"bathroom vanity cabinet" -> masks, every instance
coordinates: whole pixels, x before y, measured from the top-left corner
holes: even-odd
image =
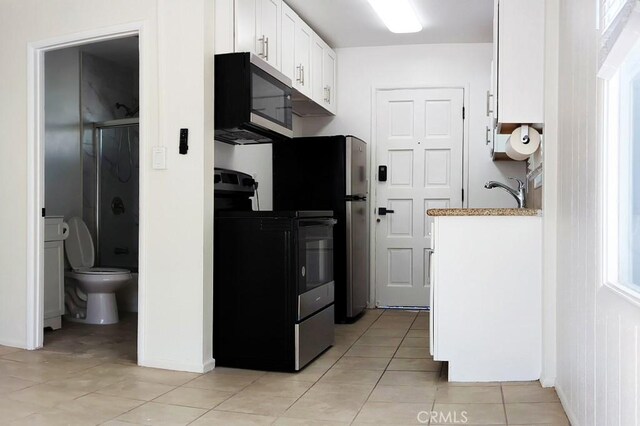
[[[61,319],[64,312],[64,241],[68,235],[68,227],[61,216],[51,216],[45,218],[44,264],[44,328],[50,327],[55,330],[61,328]]]
[[[449,381],[460,382],[519,381],[539,380],[541,371],[542,319],[541,307],[542,257],[542,219],[536,210],[524,209],[444,209],[428,211],[435,218],[432,225],[433,245],[430,266],[431,295],[430,350],[435,360],[449,362]]]

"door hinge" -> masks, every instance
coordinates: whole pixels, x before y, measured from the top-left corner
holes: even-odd
[[[465,200],[464,195],[464,189],[462,189],[461,192],[462,198],[462,202],[464,202],[464,198]]]
[[[464,106],[462,109],[462,115],[463,121],[466,117],[466,110]]]

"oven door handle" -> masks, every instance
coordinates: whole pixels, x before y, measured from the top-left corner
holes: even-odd
[[[337,224],[339,222],[335,219],[329,219],[325,220],[308,220],[300,221],[299,224],[301,227],[316,226],[333,226]]]

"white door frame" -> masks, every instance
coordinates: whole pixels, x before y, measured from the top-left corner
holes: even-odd
[[[139,136],[140,154],[140,164],[146,164],[146,128],[148,109],[144,101],[148,95],[144,83],[148,72],[144,52],[148,50],[144,22],[134,22],[128,24],[108,27],[57,37],[31,43],[27,47],[28,60],[27,71],[28,116],[27,165],[28,180],[27,193],[27,308],[26,317],[27,349],[33,350],[43,346],[43,306],[44,284],[44,219],[41,212],[44,207],[44,149],[45,145],[44,98],[44,57],[46,52],[80,45],[139,35],[140,91],[140,131]],[[144,267],[146,248],[144,235],[145,223],[144,203],[140,201],[139,268],[139,290],[138,303],[139,307],[138,328],[138,359],[144,359],[142,352],[145,320],[144,301],[145,292]],[[140,200],[144,200],[146,189],[145,173],[141,173],[139,183]]]
[[[378,162],[377,153],[377,110],[378,106],[377,99],[378,92],[386,91],[405,90],[436,89],[463,89],[463,106],[466,110],[466,114],[463,125],[463,187],[465,196],[463,202],[463,208],[468,208],[469,190],[469,184],[468,180],[469,174],[469,129],[470,121],[469,117],[470,93],[470,88],[469,84],[431,86],[429,85],[417,85],[384,87],[372,87],[371,112],[371,122],[370,167],[370,207],[370,236],[371,240],[370,249],[370,294],[369,307],[374,308],[376,305],[377,287],[376,282],[376,250],[377,245],[376,228],[377,190],[377,166]]]

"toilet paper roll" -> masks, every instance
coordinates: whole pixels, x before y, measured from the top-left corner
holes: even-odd
[[[507,156],[516,161],[522,161],[527,159],[537,151],[541,142],[541,137],[539,132],[530,126],[522,126],[515,129],[507,141],[505,149]]]

